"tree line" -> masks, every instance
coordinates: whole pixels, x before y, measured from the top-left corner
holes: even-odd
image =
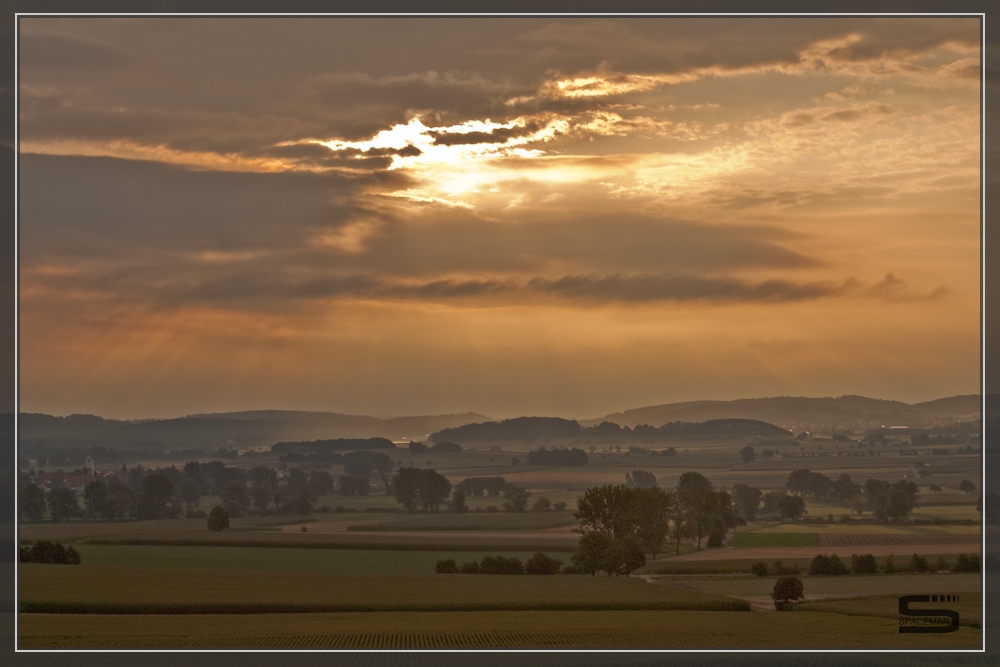
[[[446,441],[455,442],[504,441],[532,442],[548,439],[595,439],[601,441],[625,441],[641,439],[661,439],[749,437],[753,436],[768,437],[790,436],[790,432],[767,422],[747,419],[716,419],[703,422],[671,422],[658,427],[642,424],[632,428],[607,421],[590,427],[584,427],[574,420],[544,417],[522,417],[496,422],[475,423],[441,430],[430,435],[430,440],[434,442]]]

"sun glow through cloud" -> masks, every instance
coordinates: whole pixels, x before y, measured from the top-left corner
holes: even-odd
[[[980,45],[976,19],[844,19],[826,20],[716,19],[596,19],[464,20],[459,40],[453,22],[387,23],[378,19],[311,21],[284,33],[269,22],[216,21],[211,35],[181,18],[168,38],[160,21],[22,19],[19,124],[23,401],[27,409],[139,416],[230,407],[275,407],[274,397],[294,396],[298,407],[399,414],[475,409],[506,417],[524,410],[583,416],[608,404],[778,394],[878,393],[885,397],[926,399],[978,390]],[[91,387],[78,379],[104,373]]]

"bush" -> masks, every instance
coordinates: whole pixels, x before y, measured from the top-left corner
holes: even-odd
[[[950,565],[944,557],[940,555],[935,565],[935,571],[940,572],[950,570]],[[989,556],[987,559],[987,565],[989,565]]]
[[[891,574],[897,571],[893,554],[890,554],[886,559],[883,567],[885,574]]]
[[[829,557],[820,553],[812,560],[809,570],[809,575],[841,575],[848,574],[848,568],[835,553]]]
[[[559,573],[562,565],[562,561],[548,556],[541,552],[536,552],[527,562],[524,567],[526,573],[542,575]]]
[[[578,566],[571,564],[563,567],[561,571],[562,574],[585,574]]]
[[[544,497],[539,497],[534,503],[532,507],[533,511],[546,511],[550,510],[551,506],[551,501]]]
[[[19,562],[25,562],[51,564],[68,564],[79,565],[82,558],[73,546],[66,548],[60,543],[54,543],[48,540],[41,540],[30,546],[22,546],[19,550]]]
[[[564,501],[557,501],[552,506],[554,510],[559,511],[565,510],[568,504]]]
[[[780,611],[786,609],[789,603],[799,600],[804,599],[804,589],[802,581],[797,576],[782,576],[777,581],[772,592],[771,596],[774,601],[775,608]]]
[[[223,507],[215,506],[208,517],[207,525],[210,530],[221,531],[229,528],[230,522],[230,517],[228,512]]]
[[[876,574],[878,571],[878,566],[876,558],[871,554],[852,554],[851,567],[853,574]]]
[[[756,562],[751,567],[751,573],[756,576],[761,577],[765,577],[769,575],[767,564],[763,562]]]
[[[953,572],[980,572],[980,557],[976,554],[959,554],[956,565],[953,569]]]
[[[926,557],[920,556],[914,553],[910,560],[910,566],[913,571],[920,573],[925,573],[930,571],[930,566]]]
[[[472,561],[470,562],[466,562],[461,565],[458,572],[465,574],[480,574],[480,564],[476,561]]]
[[[458,572],[458,568],[454,559],[444,559],[442,560],[438,560],[435,565],[435,573],[454,573]]]
[[[525,570],[522,562],[518,557],[485,556],[480,563],[480,572],[483,574],[524,574]]]

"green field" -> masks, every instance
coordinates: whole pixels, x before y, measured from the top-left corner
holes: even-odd
[[[574,575],[535,576],[531,575],[355,574],[270,573],[266,578],[254,571],[220,571],[80,565],[75,567],[52,565],[23,564],[20,571],[20,603],[57,603],[67,605],[126,605],[138,608],[144,605],[248,605],[340,605],[351,608],[432,606],[436,608],[500,605],[515,605],[558,608],[570,605],[674,605],[681,608],[696,608],[732,600],[728,597],[672,586],[653,586],[639,578]]]
[[[497,552],[453,551],[421,551],[342,549],[297,549],[266,547],[145,546],[123,545],[93,545],[81,544],[76,546],[85,565],[232,571],[324,573],[372,573],[421,574],[433,573],[436,560],[452,558],[459,564],[468,561],[481,559]],[[504,556],[517,557],[525,562],[535,552],[504,552]],[[571,553],[559,552],[546,552],[549,556],[559,558],[568,565]]]
[[[749,648],[811,648],[978,649],[983,637],[978,629],[966,627],[949,634],[899,634],[896,619],[824,612],[744,613],[689,611],[562,611],[558,612],[522,611],[518,612],[410,612],[226,616],[222,615],[122,616],[27,614],[19,615],[21,647],[188,648],[444,648],[532,647],[547,648],[684,648],[688,649]]]

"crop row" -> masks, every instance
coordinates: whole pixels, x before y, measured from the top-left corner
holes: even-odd
[[[637,647],[668,646],[670,641],[669,635],[661,632],[627,631],[569,631],[563,632],[395,633],[364,633],[342,634],[229,636],[186,638],[179,640],[179,645],[191,648],[230,648],[253,649],[281,648],[472,648],[531,647]],[[112,643],[103,647],[133,646],[143,642],[141,638],[129,637],[120,639],[110,639]],[[165,638],[154,638],[151,646],[163,646]],[[58,646],[61,642],[45,641],[46,646]],[[66,644],[75,645],[74,637]],[[30,640],[21,644],[31,646]]]
[[[19,608],[21,613],[76,614],[258,614],[291,613],[380,612],[525,611],[616,611],[620,610],[651,611],[750,611],[750,604],[743,600],[671,601],[653,602],[504,602],[405,604],[313,603],[107,603],[21,600]]]

